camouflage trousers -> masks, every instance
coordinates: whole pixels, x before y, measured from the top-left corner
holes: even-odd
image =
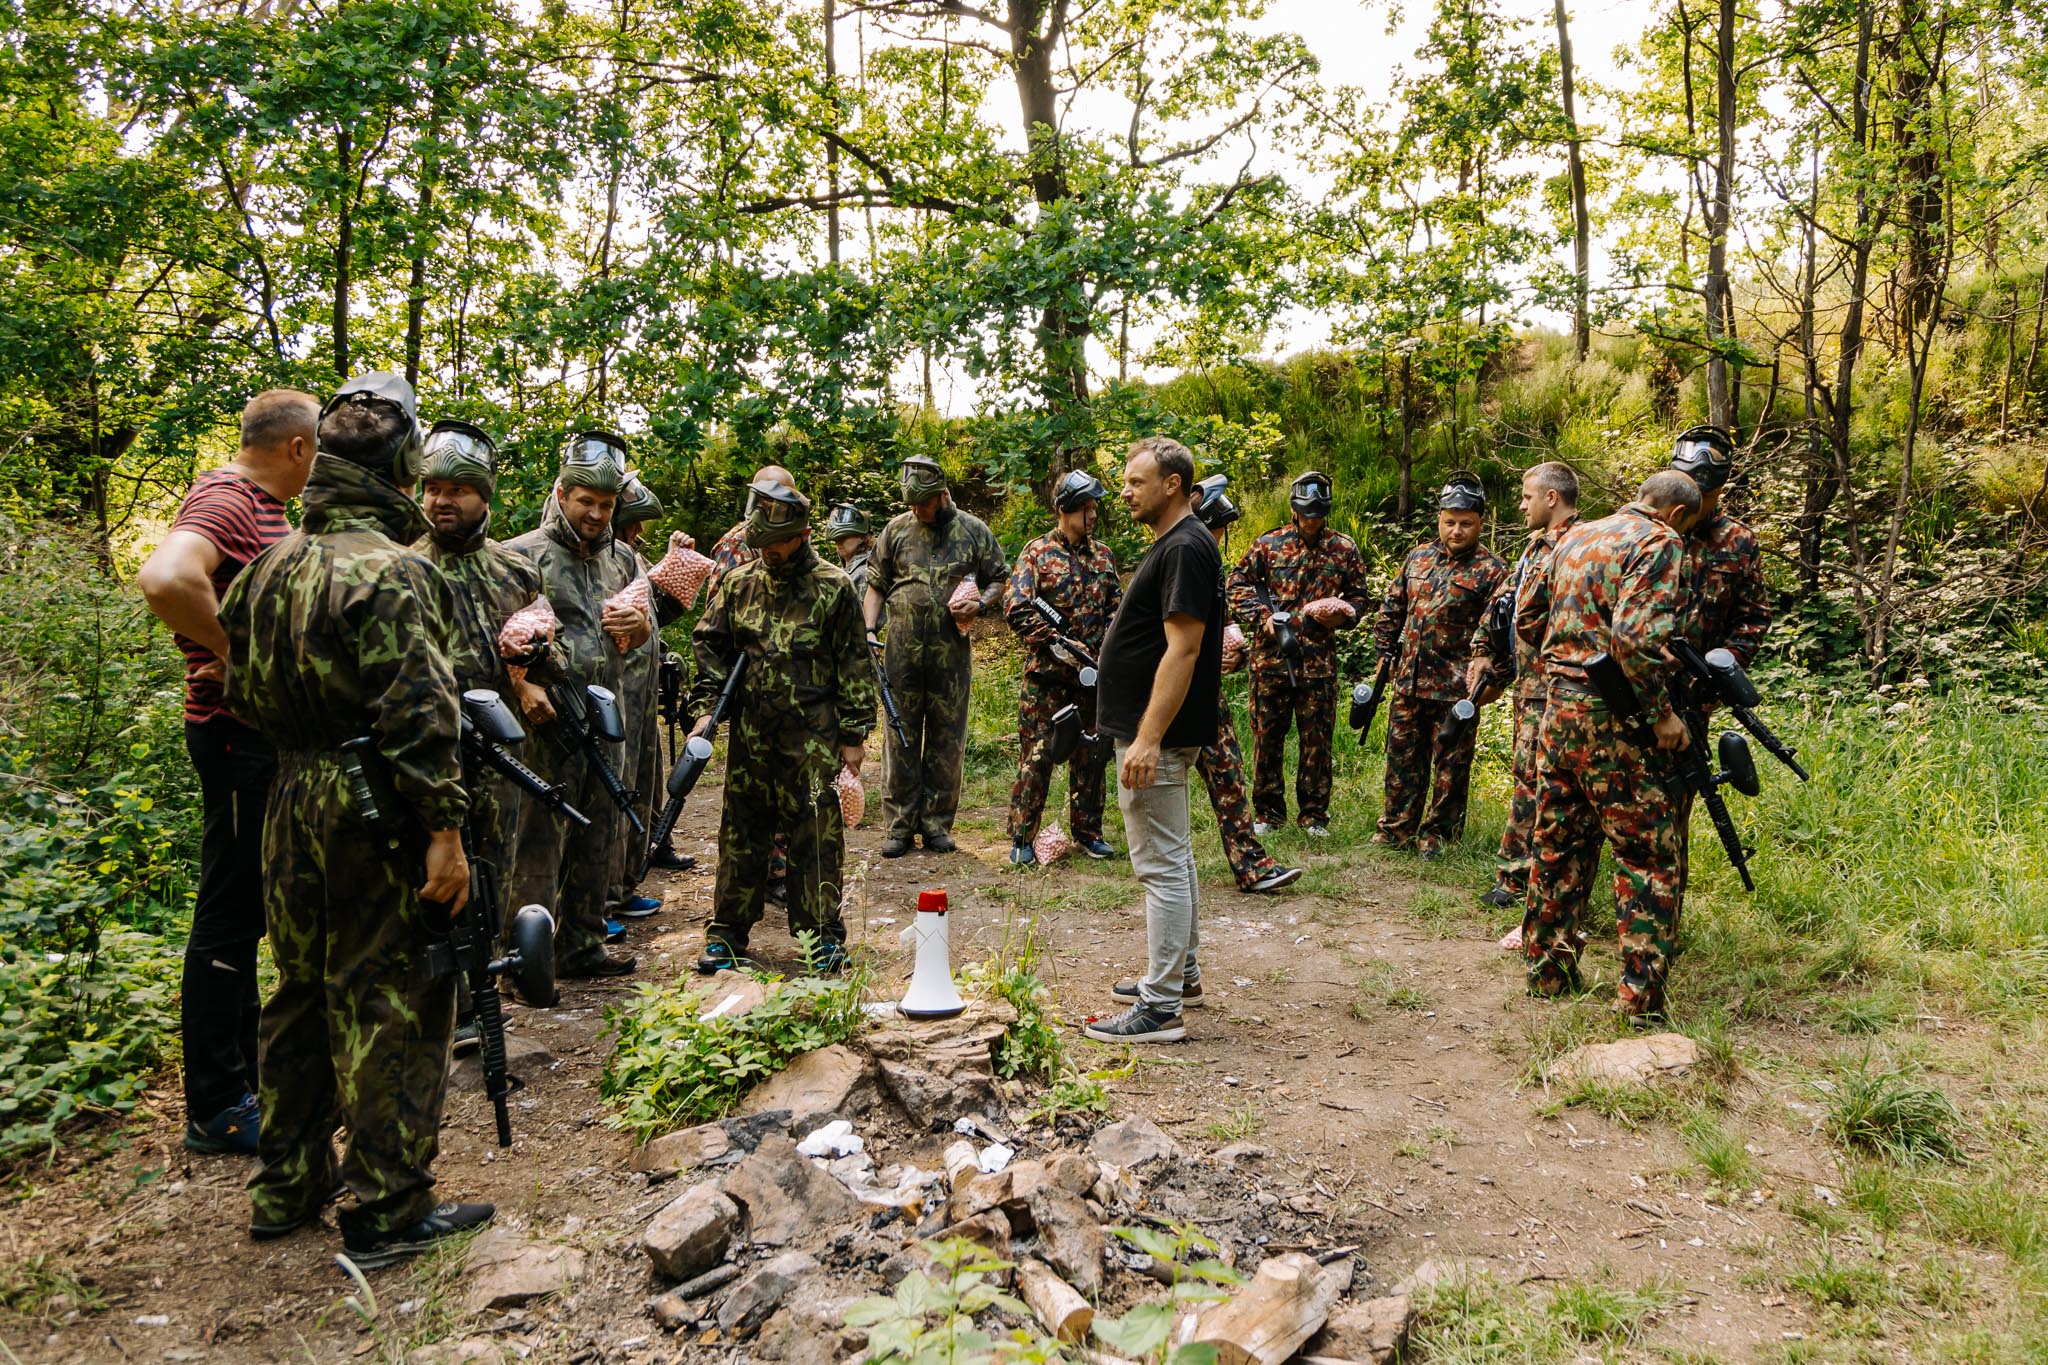
[[[1517,692],[1512,701],[1514,734],[1512,769],[1512,791],[1506,824],[1498,851],[1497,884],[1518,897],[1526,893],[1532,863],[1531,832],[1533,828],[1538,789],[1538,746],[1546,698],[1540,692],[1530,697]]]
[[[1399,848],[1417,842],[1425,852],[1458,842],[1463,834],[1478,724],[1468,726],[1449,744],[1439,741],[1438,732],[1453,703],[1418,698],[1396,690],[1389,699],[1386,732],[1384,810],[1377,827],[1380,841]]]
[[[264,842],[266,926],[279,982],[260,1019],[260,1164],[249,1185],[254,1223],[289,1224],[319,1211],[340,1176],[357,1199],[340,1217],[345,1231],[375,1235],[406,1226],[430,1212],[454,1010],[453,978],[426,979],[422,965],[429,927],[415,889],[418,872],[348,815],[338,766],[327,755],[283,754],[267,808]],[[337,1168],[331,1141],[339,1124],[348,1129],[348,1147]]]
[[[660,724],[653,711],[657,700],[651,687],[631,701],[645,709],[637,716],[629,713],[626,719],[627,739],[619,748],[620,776],[627,787],[636,793],[634,806],[650,836],[664,800],[665,767]],[[633,893],[640,863],[647,850],[646,839],[635,833],[630,822],[621,816],[615,820],[615,862],[607,888],[608,900],[620,900]]]
[[[1297,731],[1299,761],[1296,782],[1296,804],[1301,825],[1327,824],[1333,780],[1333,749],[1337,687],[1335,677],[1302,677],[1291,687],[1284,671],[1252,670],[1249,712],[1254,740],[1253,805],[1259,820],[1275,826],[1286,822],[1285,745],[1290,727]]]
[[[522,811],[521,838],[512,877],[513,900],[516,905],[539,904],[548,907],[556,919],[555,956],[558,965],[603,944],[605,937],[605,902],[616,865],[621,814],[606,792],[586,751],[571,745],[558,721],[533,728],[523,758],[543,779],[561,786],[568,803],[591,820],[589,827],[580,827],[530,800]],[[621,746],[604,746],[615,761]]]
[[[971,681],[971,652],[965,638],[926,640],[892,621],[883,657],[892,690],[911,749],[906,753],[891,729],[885,746],[884,824],[886,837],[907,839],[913,835],[949,834],[957,811],[965,752]],[[790,860],[793,868],[799,855],[792,842]]]
[[[1618,935],[1623,967],[1619,992],[1623,1008],[1633,1013],[1662,1011],[1669,967],[1676,954],[1676,926],[1681,858],[1676,801],[1636,747],[1624,741],[1596,699],[1553,690],[1546,706],[1539,744],[1540,785],[1532,838],[1534,856],[1522,937],[1531,990],[1553,995],[1577,987],[1579,955],[1587,936],[1579,928],[1604,838],[1613,852]]]
[[[1053,714],[1069,704],[1077,705],[1083,735],[1093,731],[1095,718],[1095,689],[1081,687],[1077,679],[1026,673],[1019,696],[1019,769],[1010,795],[1009,832],[1013,844],[1029,842],[1038,831],[1054,766],[1050,751]],[[1069,795],[1069,832],[1077,843],[1101,838],[1106,776],[1111,750],[1110,742],[1099,740],[1081,743],[1067,762]]]
[[[1278,863],[1267,853],[1253,831],[1253,813],[1244,782],[1243,761],[1228,700],[1219,706],[1219,728],[1216,740],[1197,754],[1196,769],[1208,791],[1225,855],[1240,890],[1245,890],[1261,878],[1278,870]]]
[[[769,869],[780,838],[772,831],[787,830],[789,893],[788,916],[791,935],[809,931],[824,939],[843,942],[844,830],[837,794],[830,781],[837,770],[836,755],[819,752],[796,755],[770,750],[756,750],[742,734],[731,738],[723,796],[713,914],[706,937],[742,952],[762,914]]]

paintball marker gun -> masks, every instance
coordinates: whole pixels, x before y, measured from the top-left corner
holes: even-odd
[[[1736,869],[1746,890],[1755,890],[1748,866],[1749,850],[1742,844],[1719,788],[1726,783],[1746,795],[1755,796],[1760,789],[1756,769],[1746,738],[1736,731],[1724,731],[1718,740],[1717,757],[1722,769],[1718,774],[1710,769],[1705,753],[1705,719],[1697,717],[1688,720],[1689,746],[1669,755],[1666,773],[1697,795],[1704,802],[1732,866]],[[1655,740],[1639,699],[1619,664],[1608,654],[1598,654],[1586,664],[1587,677],[1630,742],[1636,744],[1651,762],[1657,762]]]
[[[679,819],[687,798],[701,776],[715,749],[709,736],[692,735],[685,743],[682,760],[672,767],[666,785],[666,800],[655,830],[641,859],[635,877],[636,882],[646,876],[657,850],[667,845]],[[725,721],[739,694],[752,657],[743,650],[735,654],[727,677],[709,716],[713,733]]]
[[[1030,606],[1057,632],[1056,653],[1063,651],[1077,668],[1080,685],[1091,690],[1097,685],[1099,675],[1095,660],[1087,650],[1067,634],[1067,622],[1062,613],[1038,595],[1032,594],[1027,599]],[[1098,735],[1083,732],[1079,705],[1071,703],[1059,708],[1051,718],[1051,735],[1048,751],[1051,762],[1056,766],[1067,761],[1082,743],[1097,743]]]
[[[1489,663],[1470,690],[1468,697],[1455,701],[1438,728],[1437,743],[1446,745],[1456,742],[1462,733],[1476,725],[1481,698],[1498,675],[1512,678],[1513,668],[1511,619],[1513,607],[1512,598],[1497,594],[1488,605],[1483,624],[1489,651]]]
[[[913,749],[900,716],[890,684],[887,671],[883,661],[884,646],[870,634],[868,640],[877,680],[880,697],[886,719],[898,742],[906,754]]]
[[[1299,669],[1303,656],[1301,641],[1295,628],[1293,614],[1277,609],[1266,587],[1260,584],[1256,589],[1259,600],[1268,610],[1274,644],[1286,669],[1290,688],[1299,687]]]
[[[508,1098],[523,1083],[509,1074],[498,978],[508,976],[528,1003],[549,1005],[556,999],[552,914],[539,904],[522,907],[513,917],[502,957],[497,953],[502,914],[497,870],[476,845],[474,804],[462,822],[461,837],[471,876],[469,900],[444,937],[428,944],[427,967],[435,976],[459,974],[466,980],[477,1025],[485,1093],[494,1106],[498,1146],[508,1147],[512,1140]],[[462,695],[460,752],[465,789],[473,793],[485,770],[498,773],[548,809],[582,827],[589,820],[567,803],[561,794],[503,747],[523,741],[525,732],[497,692],[475,688]]]
[[[687,730],[691,727],[682,700],[683,661],[680,655],[665,651],[659,665],[658,682],[658,714],[666,726],[668,734],[668,754],[671,767],[675,761],[676,739],[678,729]]]
[[[1808,773],[1798,761],[1795,749],[1784,743],[1752,709],[1760,703],[1760,694],[1731,651],[1718,648],[1702,654],[1688,642],[1678,639],[1671,644],[1672,651],[1694,680],[1693,695],[1702,701],[1718,701],[1766,750],[1794,773],[1802,782],[1810,780]]]
[[[576,744],[584,750],[609,798],[626,816],[636,836],[644,839],[648,831],[636,808],[636,794],[625,786],[606,756],[603,745],[623,743],[625,736],[618,700],[612,690],[596,684],[581,687],[566,682],[550,685],[547,694],[560,722],[567,726]]]
[[[1394,663],[1394,658],[1382,656],[1373,681],[1356,683],[1352,690],[1348,716],[1349,724],[1357,731],[1361,744],[1365,740],[1384,696]]]
[[[1032,594],[1025,600],[1057,632],[1056,646],[1067,653],[1079,671],[1081,685],[1094,688],[1098,677],[1096,661],[1088,650],[1068,634],[1066,617],[1039,595]]]

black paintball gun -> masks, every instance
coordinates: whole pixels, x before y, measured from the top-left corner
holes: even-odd
[[[868,641],[878,684],[879,693],[886,720],[906,755],[911,752],[912,747],[895,702],[884,662],[884,645],[870,634]]]
[[[668,756],[671,767],[675,761],[678,730],[687,731],[692,727],[682,700],[683,662],[682,657],[672,652],[665,652],[659,665],[658,682],[658,714],[668,730]]]
[[[1028,604],[1057,632],[1057,648],[1065,652],[1077,669],[1080,686],[1095,689],[1099,676],[1097,665],[1089,651],[1067,634],[1067,622],[1064,615],[1037,594],[1027,597]],[[1051,735],[1048,752],[1053,765],[1066,762],[1082,744],[1099,743],[1097,734],[1083,732],[1080,707],[1073,702],[1056,710],[1051,719]]]
[[[1687,722],[1690,743],[1684,748],[1662,756],[1663,774],[1696,794],[1705,805],[1732,866],[1736,869],[1746,890],[1755,890],[1748,866],[1749,850],[1743,845],[1719,788],[1730,784],[1745,795],[1756,796],[1761,787],[1746,737],[1735,731],[1724,731],[1719,737],[1716,756],[1722,768],[1718,774],[1710,769],[1705,753],[1705,720],[1696,713]],[[1633,688],[1617,661],[1603,652],[1586,663],[1587,678],[1631,743],[1635,744],[1652,764],[1660,762],[1652,727]]]
[[[1361,744],[1365,740],[1384,697],[1395,661],[1391,656],[1382,656],[1373,681],[1356,683],[1352,690],[1348,716],[1349,724],[1357,731]]]
[[[1693,697],[1700,702],[1719,702],[1773,756],[1793,772],[1802,782],[1810,780],[1809,774],[1797,760],[1796,750],[1782,741],[1752,709],[1760,703],[1760,693],[1730,650],[1719,648],[1702,653],[1687,641],[1675,640],[1670,648],[1693,679]]]
[[[1085,687],[1094,687],[1097,679],[1097,664],[1091,653],[1068,633],[1068,622],[1060,611],[1040,596],[1033,594],[1026,598],[1029,605],[1053,628],[1057,635],[1056,644],[1068,654],[1079,671],[1081,684]]]
[[[1286,669],[1290,688],[1299,687],[1299,670],[1303,657],[1303,650],[1299,635],[1294,627],[1294,614],[1277,609],[1266,587],[1260,584],[1256,589],[1259,600],[1268,609],[1273,641]]]
[[[612,690],[594,683],[583,687],[562,681],[548,686],[548,695],[559,722],[566,727],[574,743],[585,752],[610,800],[624,813],[637,837],[646,838],[646,825],[636,809],[637,794],[626,787],[607,758],[603,745],[624,743],[625,734],[618,700]]]
[[[700,778],[715,750],[711,738],[692,734],[685,742],[682,759],[672,767],[666,785],[666,800],[655,829],[643,854],[635,878],[636,882],[645,878],[657,852],[668,844],[689,795]],[[710,714],[712,733],[725,721],[740,692],[751,658],[743,649],[735,654],[727,677]]]
[[[1455,702],[1440,724],[1436,742],[1447,745],[1456,742],[1463,733],[1476,725],[1480,706],[1479,699],[1499,676],[1513,677],[1512,637],[1512,599],[1503,595],[1496,595],[1487,607],[1483,623],[1490,656],[1488,664],[1470,689],[1468,696]]]

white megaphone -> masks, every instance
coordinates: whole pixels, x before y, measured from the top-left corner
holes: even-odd
[[[903,1016],[913,1019],[944,1019],[962,1014],[966,1005],[955,986],[950,965],[947,892],[943,889],[930,889],[919,892],[916,919],[902,931],[901,940],[916,946],[916,959],[913,980],[899,1007]]]

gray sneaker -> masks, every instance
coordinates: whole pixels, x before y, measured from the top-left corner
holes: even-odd
[[[1292,884],[1300,879],[1303,874],[1303,869],[1296,867],[1278,867],[1274,871],[1256,879],[1242,890],[1249,894],[1270,894]]]
[[[1111,992],[1114,999],[1126,1004],[1139,1004],[1142,999],[1139,988],[1140,982],[1135,978],[1126,978],[1116,983]],[[1180,1000],[1182,1008],[1201,1007],[1204,1003],[1201,985],[1197,983],[1183,988]]]
[[[1155,1009],[1138,1003],[1124,1012],[1111,1018],[1090,1022],[1084,1029],[1085,1035],[1094,1040],[1113,1043],[1159,1042],[1176,1042],[1186,1038],[1181,1013]]]

